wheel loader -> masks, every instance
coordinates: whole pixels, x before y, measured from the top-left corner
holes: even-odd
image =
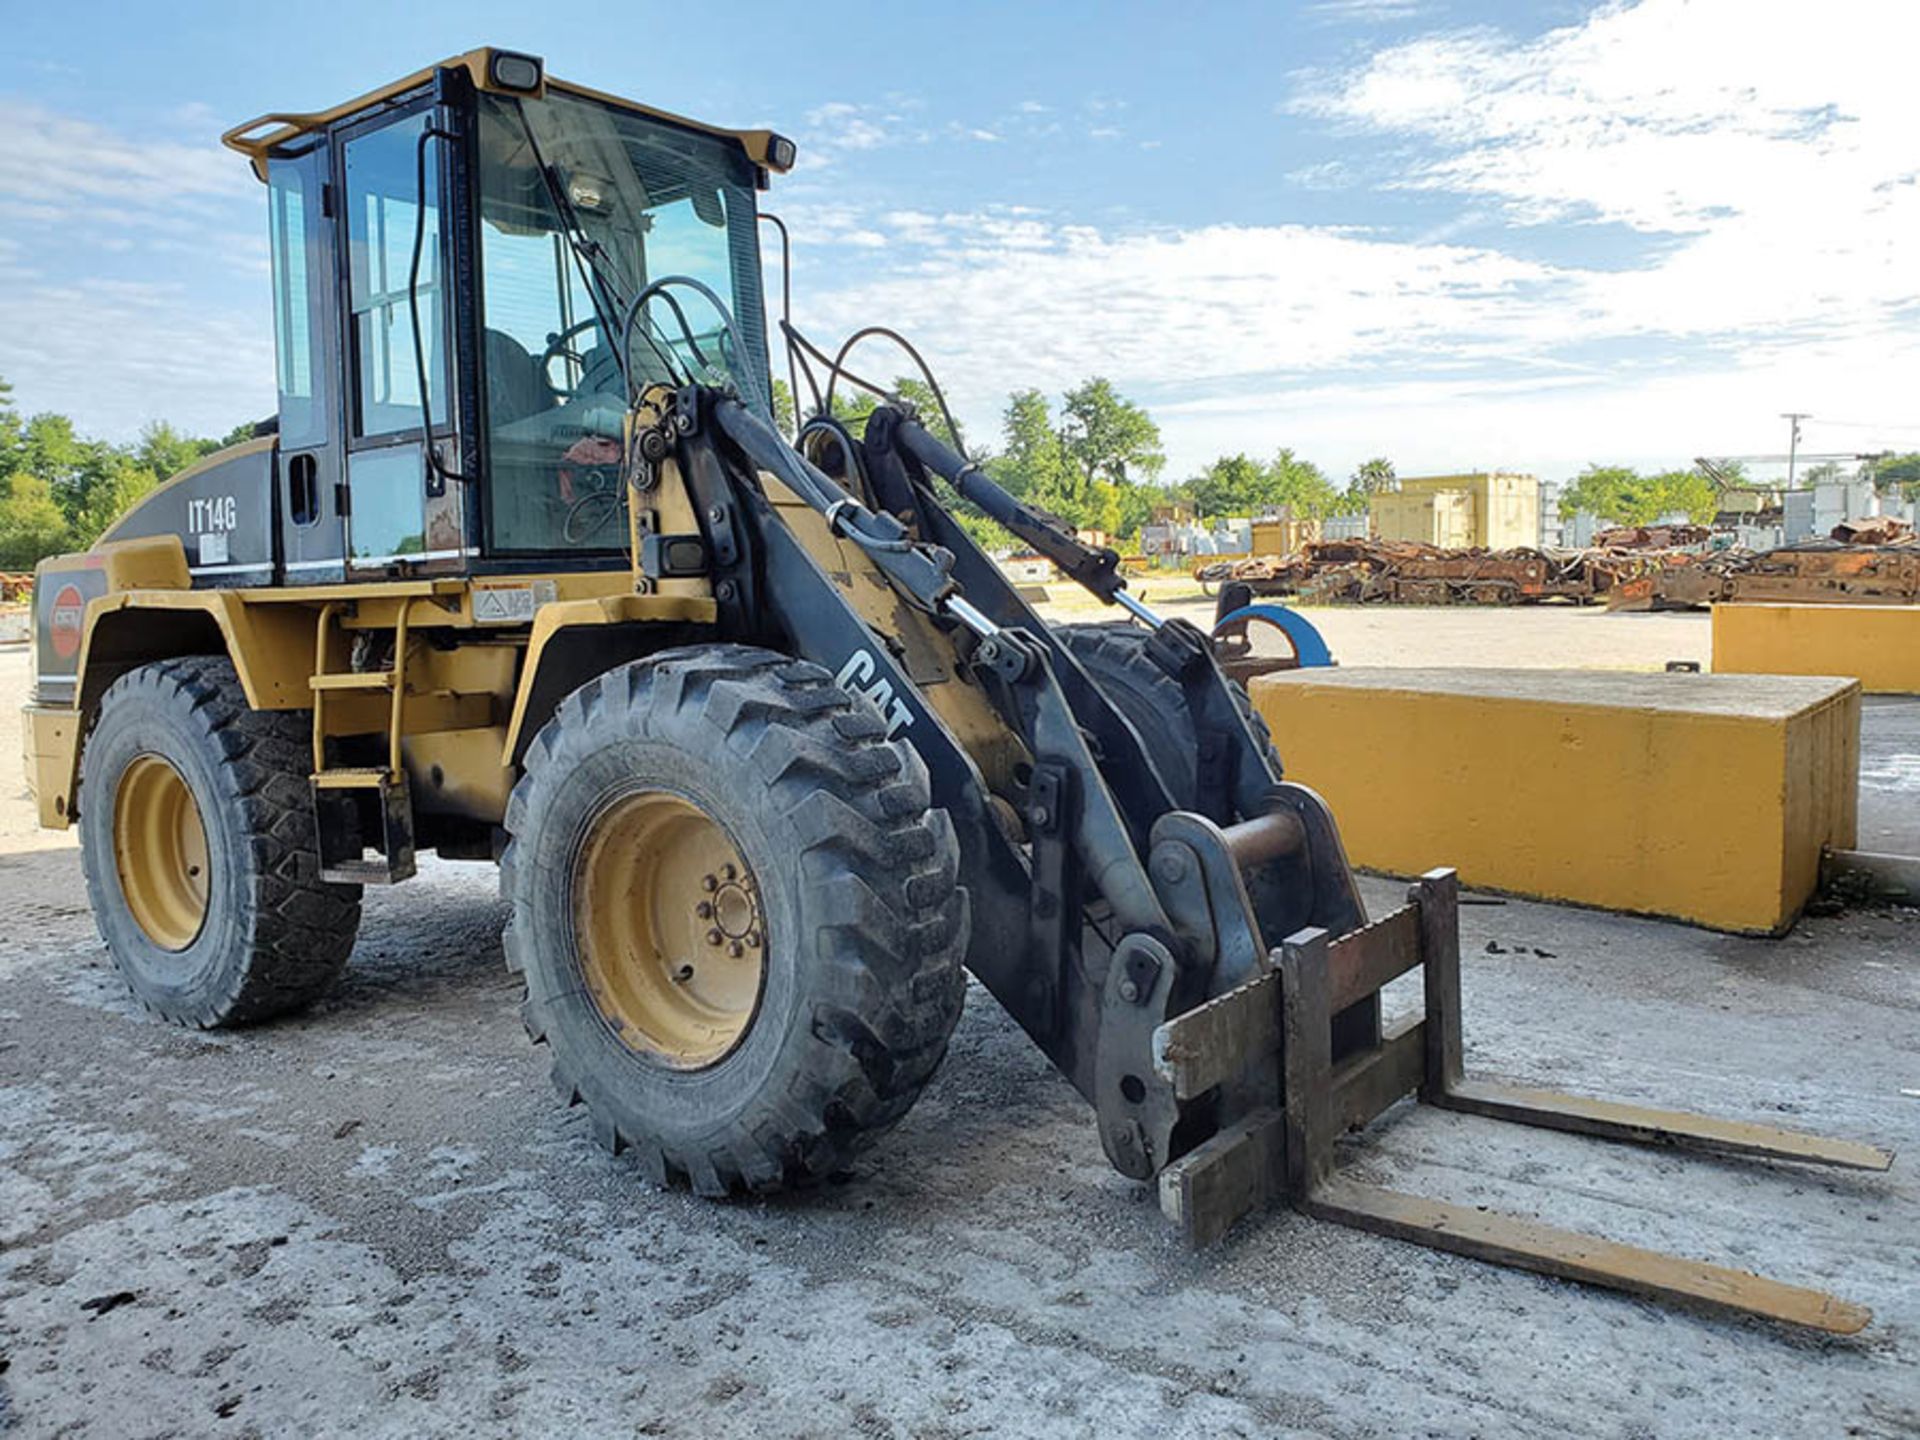
[[[43,825],[75,827],[99,932],[137,1000],[162,1019],[204,1028],[270,1020],[322,996],[353,951],[364,885],[406,881],[420,852],[498,863],[527,1029],[602,1146],[704,1196],[771,1191],[835,1174],[907,1112],[942,1060],[971,973],[1092,1107],[1104,1153],[1201,1244],[1266,1202],[1558,1276],[1845,1333],[1867,1312],[1825,1294],[1357,1183],[1334,1166],[1334,1140],[1405,1098],[1623,1141],[1881,1170],[1891,1158],[1869,1146],[1468,1080],[1462,1071],[1455,877],[1435,870],[1393,912],[1369,921],[1327,806],[1284,774],[1266,729],[1197,626],[1157,615],[1130,592],[1116,557],[995,485],[941,421],[885,394],[857,436],[832,418],[857,335],[830,358],[783,319],[775,329],[817,403],[792,437],[774,422],[758,196],[796,157],[783,135],[705,125],[562,81],[537,56],[482,48],[317,113],[269,113],[224,135],[266,187],[279,405],[273,421],[156,489],[87,551],[39,565],[26,758]],[[1118,613],[1118,623],[1056,627],[1039,618],[961,524],[958,505],[986,514]],[[1385,1023],[1381,987],[1417,970],[1424,1007]]]

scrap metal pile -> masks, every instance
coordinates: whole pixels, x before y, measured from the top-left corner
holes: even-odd
[[[1838,525],[1829,538],[1758,552],[1739,550],[1671,556],[1671,563],[1621,583],[1608,598],[1609,607],[1628,609],[1675,609],[1707,606],[1717,602],[1767,602],[1885,604],[1920,604],[1920,540],[1909,527],[1896,519]]]
[[[1448,549],[1410,541],[1358,539],[1315,542],[1290,555],[1215,560],[1195,567],[1194,576],[1207,588],[1233,581],[1246,583],[1256,596],[1292,596],[1309,603],[1463,604],[1506,605],[1561,600],[1628,610],[1698,608],[1725,601],[1790,601],[1842,603],[1920,603],[1920,538],[1900,520],[1879,520],[1835,527],[1832,537],[1763,552],[1698,548],[1712,533],[1698,526],[1637,527],[1603,532],[1592,549]]]
[[[1410,541],[1358,539],[1312,542],[1295,554],[1214,562],[1197,568],[1194,575],[1204,586],[1236,580],[1249,584],[1256,595],[1289,595],[1317,603],[1476,604],[1503,605],[1561,599],[1587,604],[1605,597],[1617,585],[1659,563],[1629,550],[1447,549]]]

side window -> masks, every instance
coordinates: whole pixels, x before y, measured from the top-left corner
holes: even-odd
[[[367,438],[422,428],[419,361],[424,356],[432,415],[439,426],[448,421],[436,154],[428,149],[424,198],[418,191],[419,147],[429,119],[426,111],[347,142],[344,152],[351,334],[355,388],[355,433]],[[424,224],[417,292],[423,346],[416,352],[409,289],[416,231]]]
[[[269,206],[280,442],[285,449],[324,445],[328,439],[329,377],[312,307],[313,295],[329,293],[323,277],[315,276],[315,267],[324,263],[325,248],[316,241],[316,229],[321,223],[322,154],[316,151],[301,157],[269,163]]]

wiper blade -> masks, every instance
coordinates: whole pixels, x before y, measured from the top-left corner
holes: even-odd
[[[604,248],[588,234],[556,168],[546,160],[525,108],[522,104],[519,108],[522,125],[538,171],[557,215],[562,223],[568,244],[601,325],[610,339],[619,332],[618,316],[625,310],[617,276],[608,274],[609,263]],[[631,385],[627,356],[622,352],[615,357],[623,378]]]

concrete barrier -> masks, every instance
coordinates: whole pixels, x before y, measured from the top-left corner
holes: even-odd
[[[1289,777],[1320,790],[1333,807],[1354,864],[1408,876],[1438,865],[1453,865],[1470,886],[1678,919],[1741,933],[1779,933],[1789,927],[1818,885],[1821,847],[1851,848],[1856,842],[1860,687],[1850,679],[1563,671],[1344,669],[1286,672],[1254,681],[1253,702],[1270,725]]]
[[[1774,603],[1715,604],[1712,613],[1712,667],[1716,673],[1839,676],[1857,679],[1868,694],[1920,694],[1920,606]]]

